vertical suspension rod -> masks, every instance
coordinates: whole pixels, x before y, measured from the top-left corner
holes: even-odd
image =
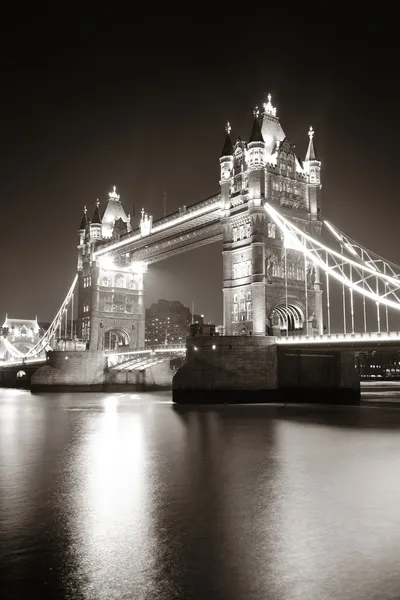
[[[353,335],[355,331],[354,324],[354,303],[353,294],[353,290],[350,286],[350,301],[351,317],[351,321],[352,333]],[[353,282],[352,271],[352,266],[350,263],[350,279],[351,283]]]
[[[326,288],[327,294],[326,292],[327,302],[327,311],[328,329],[328,333],[330,336],[331,332],[331,327],[330,306],[330,286],[329,288],[330,283],[329,278],[329,274],[327,270],[326,272]],[[326,264],[328,267],[328,254],[326,250]]]
[[[363,296],[363,311],[364,329],[364,333],[367,333],[367,328],[366,309],[366,299],[364,293]],[[364,254],[363,250],[361,254],[362,260],[364,260]],[[365,282],[363,278],[363,289],[365,289]]]
[[[386,326],[386,332],[389,333],[389,328],[388,311],[388,306],[389,305],[385,304]],[[387,289],[387,282],[385,282],[385,297],[387,297],[386,293]],[[384,272],[386,276],[386,263],[384,263]]]
[[[74,294],[72,294],[71,301],[71,340],[75,339],[74,338],[74,319],[73,321],[74,315]]]
[[[307,336],[308,334],[308,317],[309,319],[308,310],[308,292],[307,271],[307,266],[306,255],[304,252],[304,273],[305,293],[305,315],[306,325],[305,332]],[[304,244],[304,239],[303,242]]]
[[[346,333],[346,307],[345,286],[343,281],[342,285],[342,289],[343,307],[343,322],[344,334],[346,334]],[[343,247],[341,244],[341,253],[343,257]],[[342,263],[343,269],[344,271],[344,264],[342,259]]]
[[[379,334],[381,332],[380,321],[380,305],[379,301],[376,302],[377,312],[377,324]],[[376,293],[379,298],[379,284],[378,277],[376,277]]]
[[[288,304],[288,299],[287,278],[287,253],[285,239],[284,240],[284,260],[285,280],[285,292],[286,312],[286,326],[287,336],[289,336],[289,325]]]

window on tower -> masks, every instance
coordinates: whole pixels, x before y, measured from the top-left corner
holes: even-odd
[[[123,275],[118,274],[115,278],[115,287],[124,287],[125,285],[125,280]]]

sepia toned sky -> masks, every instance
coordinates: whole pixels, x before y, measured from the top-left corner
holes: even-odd
[[[303,159],[305,155],[310,124],[314,127],[316,149],[323,166],[322,213],[342,230],[384,256],[400,264],[399,231],[399,103],[396,88],[399,54],[395,31],[385,25],[346,21],[332,19],[329,25],[311,25],[305,20],[292,23],[266,15],[228,18],[209,16],[162,16],[131,19],[99,11],[94,16],[72,14],[9,20],[2,34],[0,114],[1,150],[1,258],[0,317],[32,318],[37,314],[41,321],[51,320],[68,290],[76,269],[77,231],[85,203],[90,217],[98,197],[103,205],[114,184],[128,212],[145,210],[156,218],[163,215],[163,193],[166,188],[168,213],[218,192],[219,156],[223,144],[225,121],[231,121],[233,139],[250,137],[253,105],[263,103],[270,92],[285,133]],[[213,322],[222,322],[221,247],[216,244],[152,266],[146,278],[146,306],[160,298],[182,301]]]

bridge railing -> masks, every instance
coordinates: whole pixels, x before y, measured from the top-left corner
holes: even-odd
[[[186,346],[181,344],[171,344],[169,345],[163,345],[148,347],[127,351],[106,351],[105,354],[106,354],[108,367],[112,367],[132,359],[136,357],[156,355],[157,354],[184,354],[186,351]]]
[[[277,344],[297,344],[302,343],[306,344],[313,343],[351,343],[356,341],[373,342],[391,341],[400,340],[400,332],[396,331],[397,332],[377,332],[351,333],[336,333],[316,335],[303,335],[279,337],[277,339]]]

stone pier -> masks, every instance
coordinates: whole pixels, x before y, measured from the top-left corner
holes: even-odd
[[[263,403],[274,402],[325,403],[334,404],[360,404],[360,381],[354,365],[354,352],[331,348],[313,348],[277,345],[276,338],[269,336],[221,336],[187,338],[187,362],[178,370],[173,379],[173,401],[182,404],[238,403],[259,402]]]

